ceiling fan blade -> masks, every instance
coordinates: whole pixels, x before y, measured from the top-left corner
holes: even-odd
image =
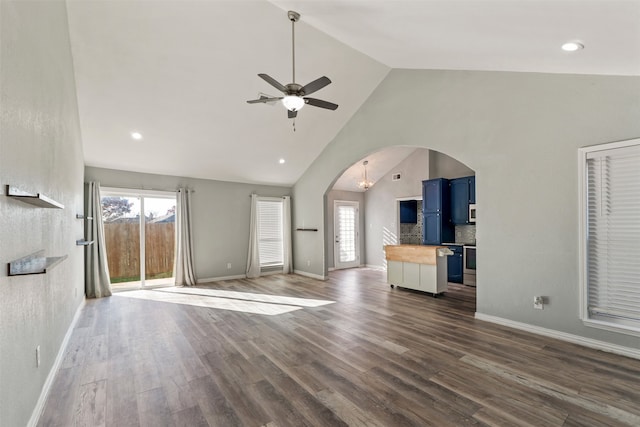
[[[259,74],[257,75],[277,89],[284,93],[286,93],[286,88],[281,84],[267,74]]]
[[[261,103],[265,103],[278,101],[282,99],[282,97],[277,97],[271,98],[263,96],[262,96],[258,99],[245,101],[250,104]]]
[[[312,93],[321,89],[331,83],[331,80],[325,76],[323,76],[309,83],[300,89],[300,90],[304,95],[308,95]]]
[[[336,110],[338,107],[338,105],[330,102],[318,99],[312,98],[306,98],[306,97],[302,99],[304,99],[306,104],[326,109],[332,110]]]
[[[291,119],[296,118],[297,116],[297,111],[288,110],[288,118]]]

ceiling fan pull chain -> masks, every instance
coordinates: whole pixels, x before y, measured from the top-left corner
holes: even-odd
[[[295,123],[295,117],[292,122],[293,128],[293,132],[297,131],[296,130]]]

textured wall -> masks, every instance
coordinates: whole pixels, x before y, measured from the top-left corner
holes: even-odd
[[[104,187],[113,187],[139,189],[173,191],[180,187],[186,187],[196,190],[192,197],[194,241],[194,262],[195,273],[198,280],[240,275],[245,275],[248,249],[250,213],[250,194],[255,193],[262,196],[282,196],[290,194],[290,188],[286,187],[257,185],[139,173],[89,167],[85,167],[85,181],[98,181]],[[227,263],[231,263],[232,269],[227,269]],[[296,202],[292,198],[292,206]]]
[[[640,347],[640,338],[585,327],[579,319],[578,222],[578,172],[577,151],[579,147],[634,138],[640,136],[640,77],[600,76],[494,72],[423,70],[393,70],[294,186],[295,217],[323,225],[323,196],[335,178],[349,165],[389,145],[412,145],[426,147],[449,155],[476,171],[476,187],[479,204],[477,231],[478,257],[477,284],[477,312],[629,347]],[[324,276],[323,232],[294,243],[295,268]],[[544,310],[534,310],[531,301],[534,295],[548,295],[549,301]],[[375,263],[368,249],[366,262]],[[368,228],[370,219],[368,207],[365,212]],[[367,227],[367,247],[370,233]]]
[[[1,1],[0,6],[1,23],[0,70],[1,99],[0,106],[0,183],[2,187],[0,198],[0,425],[8,427],[27,425],[71,322],[84,297],[83,268],[83,248],[75,245],[75,240],[83,237],[83,223],[74,216],[83,211],[83,164],[73,70],[69,42],[65,3],[60,1],[22,2]],[[69,255],[67,259],[46,274],[7,277],[7,263],[43,248],[47,256]],[[9,183],[26,191],[44,194],[63,204],[65,209],[46,209],[34,207],[6,197],[4,188]],[[41,366],[36,368],[35,348],[39,345],[41,349]]]

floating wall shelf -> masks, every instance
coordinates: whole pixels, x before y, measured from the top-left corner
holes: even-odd
[[[27,256],[8,263],[9,276],[40,274],[46,274],[51,269],[67,258],[67,255],[56,257],[44,257],[44,249]]]
[[[44,195],[39,193],[35,194],[28,193],[8,184],[6,187],[6,195],[32,205],[44,208],[50,208],[63,209],[64,205]]]
[[[93,240],[89,241],[83,240],[85,239],[79,239],[81,240],[76,240],[76,245],[79,246],[87,246],[93,244],[94,242]]]

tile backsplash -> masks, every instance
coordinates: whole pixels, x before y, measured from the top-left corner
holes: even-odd
[[[455,243],[476,243],[476,225],[455,225]]]
[[[423,232],[423,225],[422,204],[420,201],[417,205],[417,223],[413,224],[409,223],[401,223],[399,241],[400,244],[422,244]],[[476,243],[476,225],[455,225],[455,242],[451,243]]]

